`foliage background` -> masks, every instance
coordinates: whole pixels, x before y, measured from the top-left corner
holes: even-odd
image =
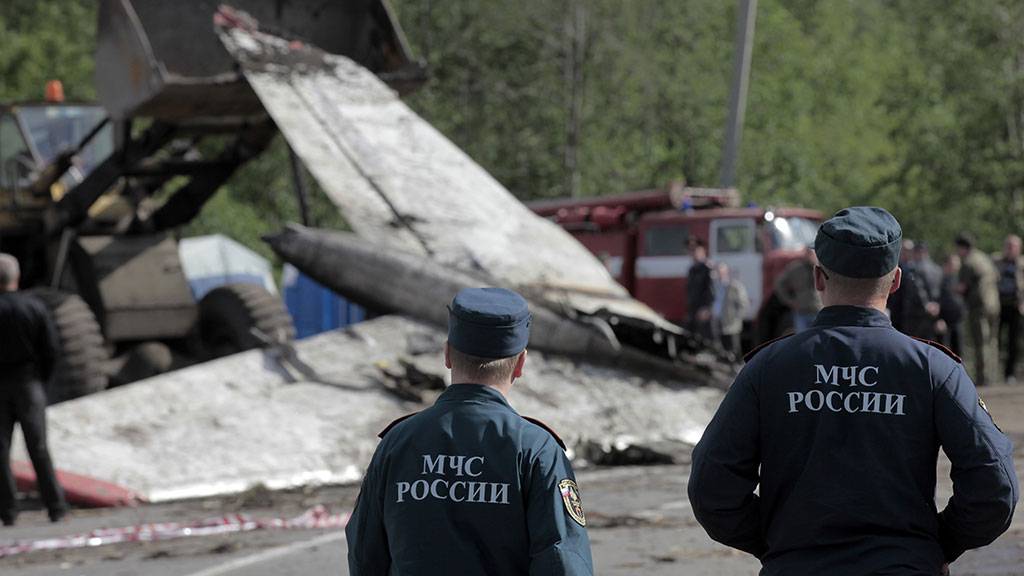
[[[893,209],[910,235],[946,248],[955,231],[973,229],[987,248],[996,249],[1003,235],[1024,226],[1024,4],[1018,0],[935,0],[760,0],[749,97],[739,172],[744,197],[761,204],[797,204],[829,211],[848,204],[873,203]],[[521,198],[603,194],[664,185],[669,179],[684,178],[693,185],[717,184],[732,65],[736,2],[717,0],[521,0],[391,0],[415,53],[429,63],[433,80],[407,101]],[[0,10],[0,101],[39,98],[45,79],[62,78],[69,98],[92,98],[92,55],[96,2],[88,0],[2,0]],[[286,148],[279,141],[260,160],[249,165],[227,185],[186,232],[224,231],[267,253],[257,237],[298,216],[291,198]],[[317,224],[341,225],[332,208],[320,197],[313,206]]]

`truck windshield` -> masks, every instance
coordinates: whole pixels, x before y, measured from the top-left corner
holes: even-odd
[[[44,164],[49,164],[62,152],[76,147],[93,128],[104,119],[105,113],[100,106],[70,105],[42,105],[19,107],[19,114],[23,121],[29,137]],[[100,162],[107,158],[113,150],[113,133],[109,124],[78,154],[81,161],[79,166],[85,176]]]
[[[769,228],[772,234],[773,242],[776,249],[787,250],[794,250],[813,245],[818,226],[817,222],[806,218],[798,217],[776,217],[769,224]]]

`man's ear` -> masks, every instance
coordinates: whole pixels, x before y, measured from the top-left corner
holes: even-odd
[[[895,273],[892,284],[889,290],[890,295],[891,294],[897,291],[901,285],[902,271],[901,267],[897,267]]]
[[[512,375],[512,379],[521,378],[526,359],[527,351],[524,349],[519,355],[516,362]]]
[[[444,360],[446,369],[451,369],[452,367],[449,350],[449,344],[446,340],[444,350]]]
[[[825,275],[824,271],[822,267],[816,264],[813,269],[814,284],[816,291],[821,292],[825,292]]]

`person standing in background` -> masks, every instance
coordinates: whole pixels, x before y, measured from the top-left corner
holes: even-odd
[[[1015,383],[1015,369],[1017,361],[1020,320],[1024,303],[1024,259],[1021,254],[1021,237],[1012,234],[1006,237],[1002,254],[993,256],[999,275],[998,288],[1000,304],[998,335],[999,349],[1005,352],[1004,377],[1007,383]]]
[[[985,253],[975,248],[975,239],[968,233],[962,233],[954,240],[961,263],[959,275],[960,291],[966,304],[966,325],[974,372],[974,381],[979,387],[997,383],[998,350],[996,336],[998,328],[999,308],[998,273],[992,261]]]
[[[712,318],[711,307],[714,300],[712,269],[708,261],[706,248],[699,240],[691,244],[691,252],[694,259],[687,276],[687,309],[688,327],[691,331],[708,339],[712,339]]]
[[[722,263],[717,266],[717,277],[715,283],[715,297],[712,310],[716,328],[719,335],[723,348],[738,358],[741,351],[741,335],[743,327],[743,322],[750,305],[749,297],[744,285],[732,276],[730,269],[726,264]]]
[[[939,320],[937,324],[937,330],[943,344],[947,346],[957,355],[962,354],[962,323],[965,310],[965,305],[959,291],[959,285],[958,274],[961,266],[959,256],[950,253],[944,261],[943,268],[943,278],[941,286],[939,303],[940,307]]]
[[[48,510],[50,520],[55,523],[66,515],[67,506],[62,488],[57,479],[47,445],[45,412],[47,404],[45,385],[52,377],[58,356],[59,342],[56,330],[43,303],[30,295],[19,292],[20,268],[17,260],[9,254],[0,253],[0,519],[5,526],[14,525],[18,514],[15,479],[10,467],[9,460],[14,424],[20,424],[29,456],[36,474],[39,493]]]
[[[890,294],[887,300],[886,307],[893,326],[896,330],[906,333],[905,320],[904,303],[906,299],[906,291],[905,287],[901,287],[900,289]],[[901,244],[899,256],[899,264],[905,276],[910,274],[914,266],[913,255],[914,244],[912,240],[908,239],[904,239]]]
[[[936,325],[939,319],[940,307],[939,303],[942,280],[942,271],[929,256],[927,245],[922,242],[916,242],[911,249],[912,258],[904,270],[903,276],[904,282],[898,293],[902,294],[902,306],[903,316],[902,331],[910,336],[931,340],[936,338]]]

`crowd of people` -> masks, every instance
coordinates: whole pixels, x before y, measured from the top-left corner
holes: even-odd
[[[943,343],[957,354],[968,357],[974,382],[980,386],[1003,382],[1015,383],[1019,344],[1020,317],[1024,310],[1024,267],[1021,238],[1011,234],[1005,240],[1002,252],[990,255],[976,247],[975,237],[964,232],[954,239],[955,251],[946,256],[941,266],[932,259],[927,244],[904,240],[900,259],[903,272],[903,286],[889,298],[889,310],[894,327],[911,336]]]
[[[1021,237],[1012,234],[1006,237],[1002,252],[990,255],[977,248],[975,238],[968,232],[954,238],[953,249],[940,264],[933,260],[927,243],[904,239],[900,255],[900,266],[903,271],[902,286],[888,299],[888,312],[894,327],[910,336],[939,342],[968,359],[975,382],[980,386],[1002,382],[1016,384],[1021,320],[1024,315],[1024,260]],[[746,290],[727,265],[710,261],[704,245],[696,244],[690,247],[694,262],[687,277],[688,327],[705,338],[718,340],[727,351],[738,355],[744,319],[751,303]],[[813,271],[817,261],[813,249],[807,248],[802,258],[791,261],[775,280],[774,293],[780,303],[790,311],[793,331],[798,333],[809,327],[822,306],[820,295],[814,288]]]

